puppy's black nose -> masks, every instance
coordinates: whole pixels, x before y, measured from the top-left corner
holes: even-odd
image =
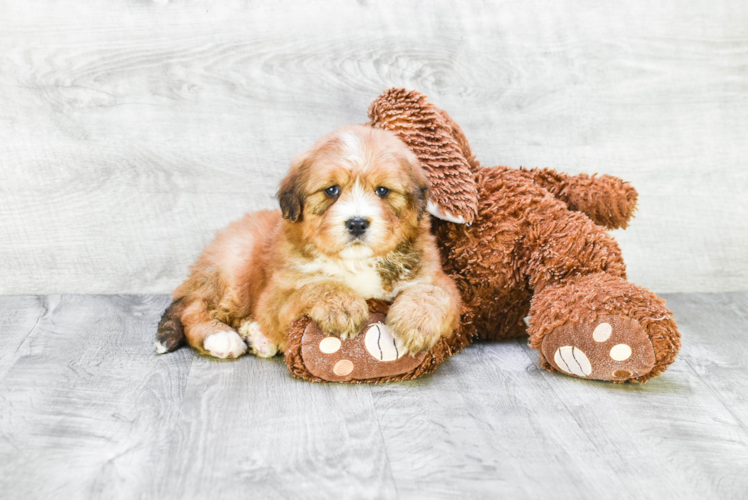
[[[350,234],[357,237],[363,235],[366,231],[370,224],[368,220],[364,218],[358,217],[348,219],[345,224]]]

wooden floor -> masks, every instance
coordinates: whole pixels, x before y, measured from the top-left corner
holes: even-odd
[[[588,382],[542,371],[536,367],[537,354],[525,345],[525,340],[472,346],[442,366],[434,375],[414,382],[377,386],[317,385],[290,378],[281,359],[264,360],[248,357],[229,363],[201,357],[186,349],[156,357],[152,344],[156,322],[168,299],[164,296],[0,296],[0,496],[5,499],[140,498],[541,498],[748,498],[748,293],[728,294],[686,294],[666,296],[684,334],[682,355],[666,374],[643,386]]]

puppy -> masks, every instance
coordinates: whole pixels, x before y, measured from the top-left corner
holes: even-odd
[[[277,194],[282,211],[265,211],[249,214],[220,232],[191,268],[190,276],[173,294],[174,300],[159,324],[157,351],[164,352],[176,349],[184,337],[196,350],[220,358],[236,358],[248,350],[261,357],[269,357],[285,349],[287,328],[293,320],[307,313],[327,334],[353,338],[366,325],[368,318],[367,298],[393,302],[386,319],[401,352],[416,352],[432,348],[441,337],[448,336],[458,325],[461,303],[455,284],[441,269],[438,252],[425,209],[428,199],[428,182],[413,153],[391,132],[356,124],[329,134],[295,159]]]

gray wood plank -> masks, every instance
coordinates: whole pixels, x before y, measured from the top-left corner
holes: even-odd
[[[748,3],[741,0],[593,2],[521,0],[498,2],[354,2],[339,0],[317,3],[284,0],[155,2],[96,0],[81,2],[0,2],[0,166],[0,293],[168,293],[184,278],[188,266],[217,229],[248,211],[276,206],[272,195],[292,156],[326,132],[348,123],[365,121],[366,105],[387,86],[405,86],[422,90],[455,116],[484,163],[552,167],[572,172],[606,172],[631,180],[640,192],[640,209],[631,229],[618,235],[634,281],[658,291],[743,291],[748,281],[748,207],[742,199],[747,191],[748,75],[744,61],[748,50]]]
[[[445,363],[436,373],[419,381],[377,386],[317,385],[290,378],[281,359],[264,360],[248,357],[229,363],[203,358],[186,349],[156,357],[152,344],[157,318],[169,300],[164,296],[88,296],[0,297],[1,340],[24,337],[0,384],[0,490],[5,498],[330,498],[539,498],[744,498],[748,488],[747,386],[748,293],[727,294],[682,294],[666,296],[684,335],[680,359],[662,376],[642,386],[589,382],[539,370],[524,340],[474,345]]]
[[[40,320],[47,310],[45,298],[34,296],[11,296],[0,299],[0,350],[0,381],[4,377],[8,370],[23,353],[24,342],[33,332]]]
[[[479,497],[534,497],[540,494],[563,498],[743,498],[748,490],[748,433],[741,417],[745,415],[745,386],[748,381],[744,364],[748,346],[741,334],[748,328],[745,312],[748,301],[746,294],[714,295],[675,295],[669,304],[681,322],[685,345],[680,359],[664,375],[642,386],[588,382],[539,370],[536,366],[537,353],[527,348],[523,341],[476,345],[451,360],[429,379],[409,384],[375,387],[375,398],[398,489],[413,497],[431,498],[464,495]],[[702,318],[699,324],[712,326],[701,330],[686,318]],[[693,370],[694,358],[699,360],[699,374]],[[718,330],[722,335],[712,336],[709,330]]]
[[[624,497],[631,491],[629,485],[619,479],[604,455],[587,436],[588,430],[579,424],[570,413],[566,402],[556,396],[550,385],[515,342],[474,345],[450,360],[430,377],[414,382],[374,387],[374,398],[397,485],[404,498],[535,498],[542,496],[557,498],[610,498],[613,491]]]
[[[185,395],[185,402],[168,454],[171,458],[167,475],[156,498],[270,498],[374,498],[395,498],[397,493],[368,386],[346,385],[319,385],[292,379],[281,359],[267,360],[246,356],[236,361],[223,362],[201,357],[194,361]]]
[[[168,357],[156,357],[152,347],[155,324],[167,301],[167,297],[63,296],[49,298],[48,312],[36,327],[35,334],[0,384],[0,490],[5,498],[134,498],[147,491],[162,475],[162,466],[168,462],[168,445],[178,413],[192,357],[188,350]],[[13,299],[2,297],[0,303],[10,304]]]
[[[748,355],[748,344],[735,338],[735,332],[744,331],[747,326],[745,316],[735,312],[748,304],[748,294],[689,294],[691,300],[674,300],[668,303],[677,320],[699,315],[715,318],[715,311],[709,312],[715,303],[723,303],[721,325],[728,334],[721,339],[687,320],[679,323],[683,338],[681,357],[661,376],[643,385],[617,385],[582,380],[542,371],[556,397],[564,401],[565,405],[613,470],[614,474],[627,484],[634,498],[745,498],[748,488],[748,429],[735,414],[744,414],[746,409],[743,387],[747,378],[744,366],[726,364],[720,373],[693,370],[694,359],[701,359],[700,365],[714,363],[721,353],[732,351],[734,359]],[[523,345],[530,359],[537,360],[537,352]],[[715,393],[713,385],[726,387],[722,398]]]
[[[667,296],[669,307],[677,313],[676,317],[684,336],[684,347],[679,360],[693,370],[712,391],[723,407],[739,421],[744,429],[748,429],[748,377],[744,375],[748,372],[748,293],[735,293],[731,294],[673,294]]]

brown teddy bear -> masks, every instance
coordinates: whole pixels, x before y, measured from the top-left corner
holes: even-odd
[[[530,346],[540,351],[540,366],[581,378],[621,382],[644,382],[662,373],[674,360],[680,346],[680,334],[663,300],[648,290],[626,281],[625,266],[618,245],[605,229],[626,228],[638,196],[630,185],[613,176],[569,176],[547,169],[528,170],[503,167],[486,168],[476,160],[460,127],[444,112],[428,102],[422,93],[391,88],[371,104],[369,111],[370,125],[395,132],[417,155],[429,177],[432,191],[428,209],[432,216],[432,229],[442,249],[443,268],[457,282],[464,304],[460,329],[428,352],[400,358],[389,346],[392,341],[383,323],[386,304],[370,303],[371,319],[361,336],[342,342],[327,337],[306,317],[293,323],[285,356],[290,371],[296,376],[314,381],[373,382],[410,379],[432,371],[443,361],[476,339],[501,340],[530,333]]]

